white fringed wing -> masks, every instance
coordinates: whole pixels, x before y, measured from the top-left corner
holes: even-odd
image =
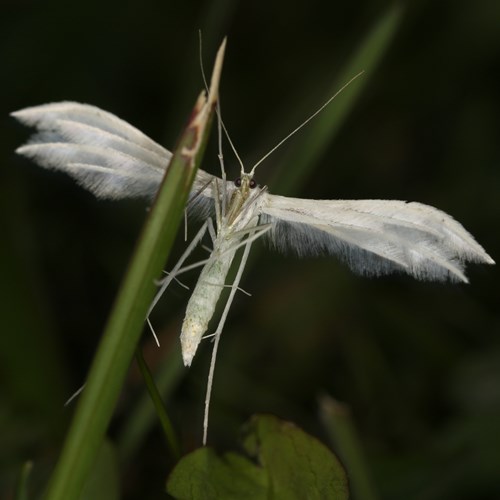
[[[291,250],[300,255],[337,254],[354,270],[364,275],[380,275],[398,271],[407,273],[419,279],[438,280],[467,281],[464,271],[464,263],[468,261],[494,264],[493,260],[465,229],[449,215],[437,209],[420,203],[389,200],[308,200],[268,195],[263,210],[263,221],[272,223],[272,229],[267,235],[278,250]]]
[[[347,262],[353,270],[368,275],[378,275],[398,271],[405,272],[419,279],[467,281],[463,270],[466,261],[489,263],[495,263],[462,225],[440,210],[414,202],[379,200],[307,200],[271,195],[264,191],[262,203],[254,208],[262,223],[272,223],[272,230],[266,233],[278,250],[291,250],[300,255],[337,254]],[[154,198],[172,155],[168,151],[131,125],[113,115],[94,106],[72,102],[61,102],[27,108],[11,114],[23,123],[37,128],[37,132],[28,143],[15,151],[28,157],[45,167],[65,171],[98,197],[114,199],[141,197]],[[191,209],[196,213],[207,214],[213,209],[212,181],[216,179],[219,184],[223,181],[199,169],[193,187]],[[233,184],[227,184],[227,193],[232,192]]]
[[[90,105],[73,102],[58,102],[22,109],[11,114],[25,125],[36,127],[37,133],[30,139],[29,143],[18,148],[16,152],[32,159],[44,167],[64,171],[75,178],[77,182],[101,198],[116,199],[138,197],[154,198],[171,158],[172,154],[134,127],[112,114]],[[198,189],[210,182],[212,176],[200,170],[193,191]]]

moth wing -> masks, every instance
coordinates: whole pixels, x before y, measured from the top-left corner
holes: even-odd
[[[64,171],[73,177],[77,182],[100,198],[116,199],[140,197],[153,198],[157,191],[173,154],[151,139],[136,128],[112,114],[94,106],[73,102],[58,102],[23,109],[12,113],[14,117],[27,126],[35,127],[37,131],[30,139],[28,143],[18,148],[15,152],[32,159],[45,168]],[[210,181],[214,177],[200,169],[195,181],[193,193],[207,186],[203,193],[204,197],[211,197]]]
[[[282,251],[290,250],[300,255],[335,254],[345,261],[353,270],[366,275],[379,275],[395,272],[404,272],[423,280],[447,280],[468,282],[463,270],[467,261],[494,264],[493,260],[465,229],[462,225],[441,210],[420,203],[391,200],[314,200],[291,198],[267,194],[262,211],[262,221],[273,224],[267,235],[273,246]]]

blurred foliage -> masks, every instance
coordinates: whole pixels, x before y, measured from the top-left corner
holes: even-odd
[[[200,85],[197,30],[204,30],[204,60],[210,61],[224,33],[229,39],[221,90],[223,117],[241,156],[250,166],[330,96],[332,83],[367,31],[386,10],[390,2],[153,2],[43,2],[6,0],[0,8],[2,79],[1,108],[1,221],[0,468],[0,497],[10,498],[27,459],[34,462],[29,488],[38,492],[52,468],[72,412],[63,402],[82,384],[147,208],[143,202],[98,202],[62,174],[49,173],[12,154],[28,134],[7,117],[9,112],[25,106],[66,99],[92,103],[124,118],[167,147],[172,148]],[[262,250],[242,280],[252,297],[237,296],[224,333],[215,379],[210,439],[222,449],[235,442],[238,428],[255,412],[273,413],[294,422],[327,443],[328,435],[318,415],[317,395],[327,392],[348,407],[380,499],[481,499],[500,498],[499,468],[500,458],[500,337],[496,267],[470,266],[470,285],[429,284],[398,276],[372,280],[356,277],[334,259],[299,260]],[[296,196],[316,198],[395,198],[421,201],[447,211],[466,226],[495,260],[499,261],[500,115],[500,3],[486,0],[475,1],[408,2],[395,42],[335,140],[315,163]],[[121,491],[124,498],[157,498],[170,465],[157,425],[122,463]],[[200,444],[204,391],[210,351],[208,342],[184,377],[171,388],[168,406],[187,450]],[[177,346],[180,324],[189,292],[175,286],[169,293],[167,308],[158,311],[154,321],[161,331],[161,350],[153,347],[149,335],[144,337],[146,355],[153,368]],[[145,388],[133,366],[109,435],[119,435]],[[286,154],[286,145],[258,169],[261,184],[273,179],[270,191],[281,193],[273,169]],[[238,170],[227,148],[225,157],[230,175]],[[216,144],[212,163],[204,168],[217,174]],[[196,272],[185,281],[195,282]]]
[[[242,444],[244,455],[231,452],[218,456],[211,447],[201,447],[182,458],[168,478],[167,490],[175,499],[212,500],[266,500],[271,498],[293,500],[320,500],[328,498],[339,500],[347,500],[349,496],[346,473],[337,458],[321,443],[294,425],[268,415],[255,415],[245,427],[243,434]]]

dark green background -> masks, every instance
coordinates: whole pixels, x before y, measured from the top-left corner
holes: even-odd
[[[48,172],[12,154],[29,134],[6,115],[25,106],[66,99],[92,103],[119,115],[171,149],[201,86],[197,29],[203,29],[205,67],[210,67],[216,46],[225,34],[229,35],[221,92],[224,119],[241,156],[250,166],[328,97],[332,83],[363,37],[390,6],[390,2],[230,2],[144,2],[88,1],[84,3],[10,1],[0,7],[1,298],[0,303],[0,497],[11,492],[22,461],[35,459],[35,485],[42,482],[56,456],[73,408],[62,408],[67,396],[81,386],[146,212],[144,202],[99,202],[63,175]],[[317,396],[324,392],[349,405],[380,499],[487,499],[500,497],[500,341],[497,267],[470,266],[470,286],[422,283],[403,276],[369,279],[356,276],[333,258],[306,260],[274,254],[260,244],[242,282],[253,297],[237,296],[224,333],[216,372],[210,441],[222,449],[235,444],[239,426],[254,412],[271,412],[328,441],[318,417]],[[329,150],[294,195],[315,198],[391,198],[422,201],[444,210],[464,224],[495,260],[499,261],[500,113],[500,2],[478,1],[408,2],[392,46]],[[167,403],[187,449],[200,444],[204,389],[210,350],[208,342],[186,372]],[[160,491],[169,466],[159,429],[155,426],[126,469],[122,496],[130,498],[154,498]],[[145,334],[147,357],[154,368],[169,349],[178,349],[178,334],[189,292],[174,286],[154,319],[162,338],[162,348],[155,349]],[[110,433],[117,436],[143,386],[133,370]],[[273,177],[273,170],[287,146],[259,167],[258,178],[264,184]],[[211,148],[204,169],[217,174],[215,148]],[[230,176],[239,172],[227,147],[226,162]],[[180,239],[169,268],[183,249]],[[268,187],[278,195],[281,187],[276,181]],[[194,284],[196,272],[185,279]]]

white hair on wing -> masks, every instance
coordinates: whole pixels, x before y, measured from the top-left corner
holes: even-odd
[[[113,134],[121,137],[133,143],[155,152],[160,156],[164,156],[166,151],[165,149],[138,129],[113,114],[91,105],[67,101],[63,101],[23,109],[12,113],[14,117],[26,125],[35,127],[41,130],[53,130],[56,120],[65,120],[85,124]]]
[[[463,271],[465,261],[481,262],[492,264],[493,260],[465,229],[462,225],[445,213],[433,207],[414,202],[391,200],[314,200],[291,198],[269,194],[262,212],[277,224],[273,232],[276,247],[283,248],[293,244],[300,255],[320,253],[337,254],[349,263],[353,269],[364,274],[382,274],[396,270],[402,270],[420,279],[441,280],[445,279],[467,281]],[[390,262],[381,263],[380,259],[372,259],[373,254]],[[287,234],[287,230],[296,235]]]
[[[18,153],[35,160],[43,167],[67,172],[81,185],[91,191],[100,198],[116,199],[134,197],[144,197],[152,199],[156,193],[171,157],[171,153],[150,139],[144,134],[124,121],[111,114],[93,106],[69,102],[62,102],[27,108],[11,114],[26,125],[37,127],[38,132],[31,137],[27,144],[17,149]]]
[[[165,149],[161,155],[155,150],[146,147],[114,133],[103,130],[94,126],[67,120],[56,120],[54,124],[55,129],[61,137],[61,142],[65,142],[77,144],[84,144],[108,148],[126,154],[146,163],[163,174],[172,156],[170,152]]]
[[[46,138],[39,135],[34,137],[34,141],[18,148],[17,152],[36,161],[45,168],[60,170],[69,174],[80,184],[94,193],[97,197],[115,199],[138,197],[152,198],[157,191],[163,175],[155,169],[151,165],[116,150],[85,145],[56,142],[35,142]]]
[[[338,255],[354,271],[364,275],[373,275],[386,274],[398,270],[404,271],[403,267],[393,262],[336,238],[324,231],[305,224],[280,220],[264,214],[261,218],[261,224],[271,223],[272,227],[265,237],[269,244],[275,249],[283,253],[291,253],[296,255],[300,258],[310,256],[315,257],[334,254]]]
[[[199,220],[204,220],[208,218],[213,218],[215,212],[214,199],[206,195],[202,192],[197,192],[191,191],[189,199],[187,206],[188,215],[193,217]]]
[[[448,248],[439,246],[436,239],[419,230],[402,230],[398,227],[398,237],[381,234],[371,234],[365,231],[350,229],[348,233],[341,234],[346,238],[337,237],[327,231],[327,227],[313,227],[306,224],[284,221],[265,215],[261,217],[261,223],[272,223],[272,228],[266,236],[271,245],[279,251],[296,253],[299,257],[335,254],[356,273],[368,276],[377,276],[396,272],[407,273],[420,280],[455,281],[467,281],[463,271],[463,258]]]

